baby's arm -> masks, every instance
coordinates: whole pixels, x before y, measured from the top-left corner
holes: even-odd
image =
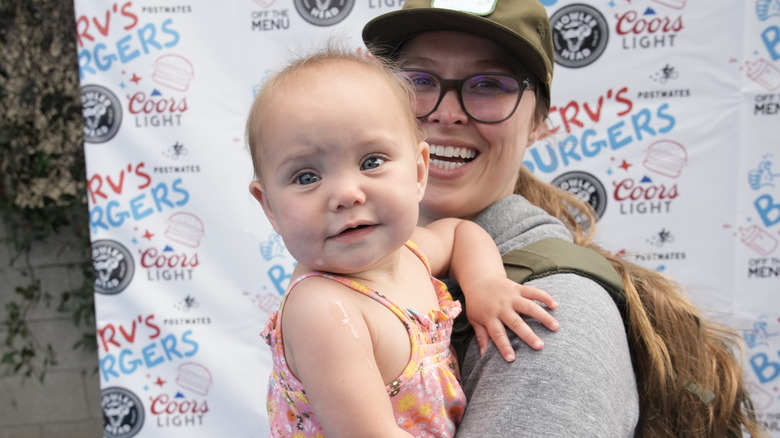
[[[558,322],[543,308],[536,301],[543,303],[550,309],[555,309],[558,305],[547,293],[535,288],[518,284],[507,278],[501,257],[493,240],[481,227],[470,221],[455,219],[442,219],[417,230],[413,239],[423,250],[430,261],[435,276],[448,274],[463,290],[468,306],[468,319],[474,329],[480,349],[483,353],[491,338],[506,361],[514,361],[515,354],[506,333],[505,326],[509,328],[534,349],[542,349],[543,343],[518,314],[523,314],[535,318],[553,331],[558,329]]]
[[[282,324],[287,353],[288,366],[304,385],[308,399],[327,436],[350,437],[411,437],[408,433],[399,428],[395,420],[391,403],[373,353],[372,337],[365,320],[354,298],[359,295],[330,280],[319,278],[309,278],[297,285],[285,304]]]

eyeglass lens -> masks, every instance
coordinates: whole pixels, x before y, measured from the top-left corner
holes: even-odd
[[[526,83],[521,85],[514,77],[501,74],[478,74],[459,80],[445,80],[430,72],[409,70],[403,72],[404,76],[410,81],[415,90],[415,116],[424,117],[434,112],[448,89],[452,88],[456,89],[461,104],[465,112],[472,118],[481,122],[493,123],[505,120],[513,114],[518,104],[522,93],[526,87]]]

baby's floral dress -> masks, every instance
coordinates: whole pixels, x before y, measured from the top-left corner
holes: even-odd
[[[455,317],[461,312],[460,303],[453,300],[445,285],[431,276],[431,280],[437,294],[440,308],[431,310],[425,315],[418,314],[408,309],[402,309],[376,291],[359,282],[339,276],[321,272],[310,272],[292,281],[287,294],[303,279],[316,276],[332,279],[379,302],[391,311],[404,323],[409,335],[411,346],[410,360],[399,377],[385,387],[391,400],[397,424],[415,437],[452,437],[463,415],[466,404],[466,399],[458,379],[456,360],[450,349],[450,338]],[[300,438],[315,437],[325,437],[322,428],[313,412],[302,384],[292,373],[286,364],[281,326],[281,311],[284,305],[284,300],[279,309],[271,315],[262,334],[267,344],[271,347],[273,358],[273,370],[269,380],[267,407],[271,436]],[[410,241],[405,245],[416,254],[430,272],[428,261],[417,246]]]

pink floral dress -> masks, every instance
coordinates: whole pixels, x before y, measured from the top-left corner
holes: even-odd
[[[301,280],[313,276],[325,277],[338,282],[381,303],[396,315],[408,330],[411,347],[410,360],[400,376],[386,387],[398,425],[415,437],[452,437],[462,417],[466,404],[466,399],[458,380],[456,360],[450,349],[450,338],[454,319],[461,311],[460,303],[453,300],[445,285],[431,276],[431,280],[437,293],[440,309],[430,309],[427,315],[421,315],[409,310],[401,309],[379,293],[358,282],[334,275],[320,272],[310,272],[294,280],[288,288],[288,294]],[[269,381],[267,408],[272,437],[324,437],[322,428],[311,408],[302,384],[292,373],[286,364],[281,326],[281,311],[284,305],[284,300],[278,310],[271,315],[263,333],[263,337],[272,350],[274,366]],[[415,253],[430,271],[428,261],[416,245],[410,241],[405,245]]]

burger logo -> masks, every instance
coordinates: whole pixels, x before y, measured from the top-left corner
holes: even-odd
[[[568,192],[580,200],[590,205],[593,209],[598,219],[601,219],[606,209],[607,195],[605,188],[596,177],[588,173],[580,171],[572,171],[557,176],[552,182],[552,184],[563,190]]]
[[[172,214],[168,219],[165,234],[171,240],[185,245],[194,248],[198,247],[204,234],[204,226],[199,217],[191,213],[183,212]]]
[[[605,18],[597,9],[585,4],[571,4],[556,11],[550,18],[555,56],[555,62],[565,67],[574,68],[584,67],[592,63],[601,56],[607,46],[608,38],[608,27]]]
[[[112,240],[96,240],[91,246],[94,274],[95,272],[95,292],[102,294],[112,295],[120,292],[128,286],[132,279],[134,272],[134,262],[131,254],[124,246],[117,242]]]
[[[185,58],[178,55],[169,54],[159,57],[155,62],[152,78],[156,83],[180,92],[186,91],[194,77],[194,69],[190,61]]]
[[[117,97],[108,89],[104,87],[96,85],[86,85],[82,87],[82,110],[84,121],[83,131],[84,135],[84,141],[88,143],[103,143],[112,139],[116,134],[120,128],[122,117],[122,111],[120,103]]]
[[[206,367],[194,362],[185,362],[180,365],[177,370],[176,381],[177,384],[182,387],[203,396],[207,395],[213,382],[211,373]]]
[[[144,422],[144,408],[139,398],[133,393],[126,389],[118,387],[112,387],[102,390],[101,403],[104,419],[104,438],[129,438],[138,434],[142,427]]]
[[[646,168],[659,174],[673,178],[679,177],[682,172],[683,167],[687,165],[688,159],[686,149],[678,143],[668,140],[660,140],[650,145],[647,150],[643,164]]]
[[[354,5],[354,0],[294,0],[294,4],[297,11],[302,18],[311,24],[318,26],[332,26],[344,20],[350,13]]]

